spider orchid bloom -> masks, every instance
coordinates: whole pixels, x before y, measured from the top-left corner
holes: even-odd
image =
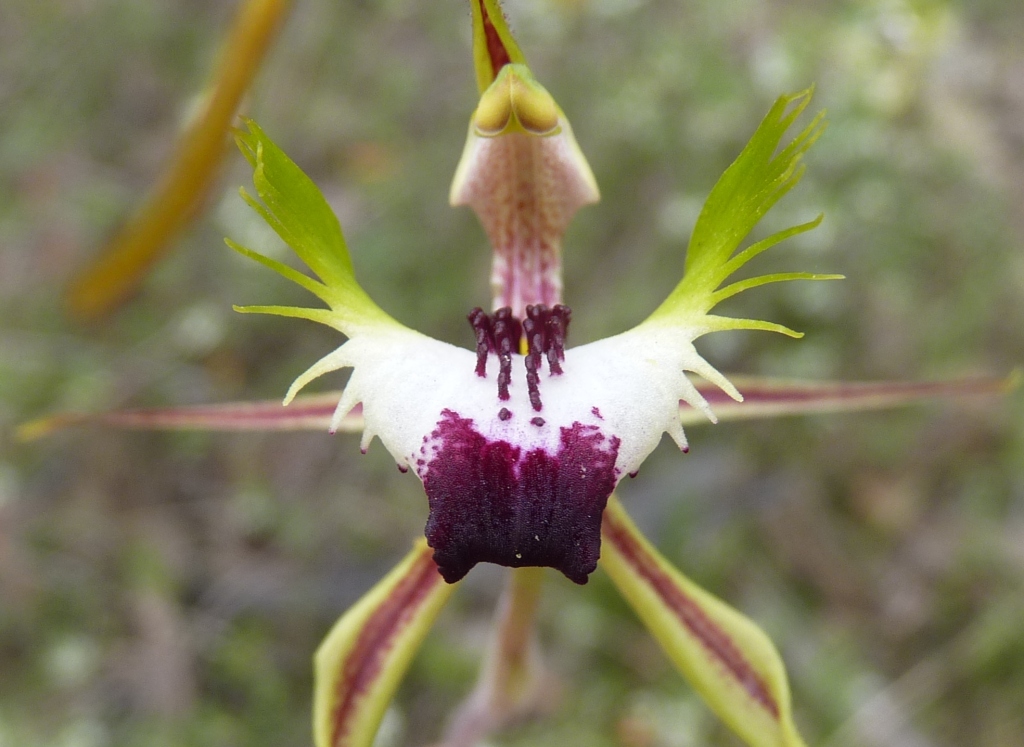
[[[313,379],[348,366],[354,370],[336,408],[331,431],[359,404],[364,418],[362,451],[378,436],[403,472],[411,469],[423,482],[431,506],[426,535],[444,579],[453,584],[481,560],[512,567],[548,566],[583,584],[599,558],[601,517],[610,494],[622,476],[635,473],[666,431],[684,452],[688,448],[678,414],[680,400],[715,419],[709,405],[683,372],[695,372],[740,401],[739,391],[695,350],[693,340],[712,331],[765,328],[798,337],[795,332],[769,322],[725,318],[708,313],[718,302],[750,287],[791,279],[832,279],[839,276],[792,273],[761,276],[719,288],[741,266],[778,241],[816,226],[820,219],[772,235],[733,257],[735,250],[767,210],[801,178],[800,159],[824,128],[821,114],[776,155],[784,133],[809,103],[809,91],[779,99],[748,146],[716,187],[696,225],[683,280],[646,321],[627,333],[576,348],[565,348],[571,312],[561,304],[558,240],[576,207],[598,197],[594,181],[562,113],[521,62],[494,62],[493,80],[483,91],[452,191],[452,201],[473,204],[495,241],[495,313],[475,309],[468,317],[476,338],[475,352],[431,339],[400,324],[377,306],[357,284],[339,224],[315,186],[254,122],[236,139],[253,168],[257,198],[242,195],[320,279],[315,280],[230,242],[231,247],[265,264],[319,297],[330,309],[252,306],[238,310],[306,318],[336,328],[349,340],[298,376],[285,397],[286,405]],[[522,59],[514,46],[503,59]]]
[[[624,334],[576,348],[565,348],[570,314],[565,306],[528,305],[523,319],[506,306],[491,315],[475,309],[469,316],[477,341],[475,352],[431,339],[393,320],[357,284],[339,225],[317,188],[252,121],[237,140],[254,169],[254,184],[262,203],[245,193],[248,202],[319,277],[319,281],[232,243],[232,247],[268,266],[318,296],[330,309],[252,306],[238,310],[304,318],[332,326],[350,339],[297,377],[284,399],[287,405],[307,383],[328,372],[351,366],[352,374],[336,409],[331,430],[357,405],[363,406],[363,451],[378,436],[403,472],[411,469],[423,482],[431,506],[426,535],[442,575],[449,584],[459,580],[479,561],[515,566],[550,566],[583,584],[599,558],[601,518],[609,495],[622,477],[635,472],[666,431],[684,452],[688,449],[677,412],[682,400],[715,421],[709,405],[683,372],[698,373],[737,400],[742,398],[730,382],[695,351],[693,340],[710,332],[734,329],[769,329],[796,336],[795,332],[769,322],[725,318],[708,313],[718,302],[748,288],[782,280],[836,278],[799,272],[762,276],[718,288],[726,278],[753,257],[784,238],[814,227],[818,220],[777,233],[733,257],[737,246],[767,209],[798,181],[800,158],[822,129],[820,115],[775,156],[782,134],[809,102],[808,92],[778,100],[749,145],[713,191],[695,229],[684,279],[646,321]]]
[[[318,427],[326,420],[331,432],[361,430],[364,452],[376,435],[403,471],[413,471],[423,482],[430,510],[425,533],[405,559],[337,622],[315,657],[314,733],[317,747],[370,747],[391,697],[430,626],[461,578],[479,561],[514,567],[479,685],[445,735],[445,747],[471,746],[509,717],[528,710],[536,694],[537,658],[530,634],[540,567],[554,568],[583,584],[599,562],[677,667],[727,725],[752,747],[803,745],[793,723],[786,674],[772,643],[752,622],[684,577],[642,536],[612,492],[619,480],[636,472],[666,432],[686,452],[681,419],[722,417],[737,418],[890,406],[928,397],[1005,391],[1013,382],[982,380],[928,384],[814,385],[735,379],[749,396],[743,405],[737,387],[702,358],[692,343],[706,333],[746,328],[800,334],[766,321],[712,315],[715,305],[741,291],[782,280],[838,278],[799,272],[764,275],[722,285],[742,266],[780,241],[818,226],[821,217],[739,248],[765,213],[800,180],[803,155],[825,127],[820,113],[788,143],[784,134],[809,104],[810,90],[780,98],[712,191],[695,225],[681,282],[644,322],[622,334],[580,347],[566,347],[571,314],[561,302],[560,242],[576,209],[599,199],[596,183],[563,112],[530,72],[495,0],[473,0],[474,58],[481,95],[451,190],[451,203],[475,209],[494,248],[492,312],[475,309],[468,315],[476,343],[474,351],[436,341],[401,324],[376,305],[357,283],[339,223],[316,186],[253,122],[236,139],[252,168],[256,196],[242,195],[315,274],[315,278],[229,241],[230,246],[315,294],[328,308],[249,306],[238,310],[303,318],[332,326],[349,339],[297,378],[284,399],[294,407],[273,415],[265,403],[87,416],[58,415],[25,425],[20,436],[30,439],[74,422],[89,421],[132,427],[283,429]],[[343,367],[353,371],[342,395],[295,396],[313,379]],[[687,371],[706,381],[690,382]]]
[[[801,744],[791,721],[785,674],[771,644],[752,623],[679,576],[642,537],[610,494],[624,476],[635,473],[666,432],[685,451],[687,446],[678,415],[681,400],[715,420],[707,401],[685,375],[693,371],[739,401],[735,387],[694,349],[693,340],[710,332],[748,328],[799,334],[769,322],[711,315],[715,304],[746,289],[781,280],[837,278],[800,272],[761,276],[720,287],[736,270],[779,241],[817,226],[820,219],[779,232],[735,253],[757,222],[801,178],[801,158],[823,129],[821,114],[780,149],[784,133],[809,103],[810,91],[779,98],[739,157],[714,188],[695,227],[683,280],[646,321],[626,333],[573,349],[565,345],[571,313],[558,303],[557,240],[573,207],[550,208],[545,195],[569,193],[568,206],[596,198],[596,189],[563,117],[522,65],[514,62],[503,67],[482,94],[452,197],[472,203],[491,226],[513,226],[506,256],[499,245],[496,277],[532,278],[543,291],[535,304],[526,291],[498,294],[493,315],[476,308],[469,317],[477,341],[475,352],[431,339],[391,319],[358,285],[338,222],[316,187],[253,121],[236,139],[254,170],[256,196],[242,195],[315,274],[318,280],[228,241],[231,246],[315,294],[328,309],[248,305],[237,310],[304,318],[334,327],[349,339],[298,377],[284,398],[287,405],[309,381],[346,366],[353,371],[333,415],[331,431],[361,405],[364,452],[376,435],[403,470],[421,478],[430,504],[425,539],[395,571],[338,623],[318,653],[315,726],[317,745],[367,745],[400,674],[453,585],[478,562],[555,568],[582,584],[600,560],[678,665],[726,722],[752,745]],[[515,189],[493,175],[490,158],[515,160],[532,148],[551,169],[524,191],[561,219],[527,225]],[[556,124],[535,134],[522,125],[544,110]],[[490,117],[497,98],[510,112],[504,126],[481,127],[504,117]],[[555,227],[528,247],[520,240],[538,228]],[[524,117],[520,86],[536,99]],[[567,190],[559,190],[560,170],[572,175]],[[486,140],[519,137],[511,146]]]

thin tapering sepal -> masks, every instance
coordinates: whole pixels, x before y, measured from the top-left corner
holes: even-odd
[[[736,401],[717,386],[699,379],[694,382],[695,387],[705,398],[720,422],[790,416],[875,410],[907,406],[933,400],[953,400],[965,397],[1004,395],[1019,386],[1020,374],[1016,373],[1006,377],[983,377],[930,381],[877,381],[873,382],[805,381],[778,378],[729,375],[729,379],[743,395],[743,401]],[[288,407],[282,408],[279,400],[125,410],[91,413],[57,413],[24,423],[16,431],[17,438],[26,441],[44,437],[68,427],[83,425],[99,425],[122,428],[156,430],[259,431],[328,430],[342,392],[328,391],[317,394],[295,396]],[[361,407],[357,405],[339,424],[337,432],[359,432],[364,428]],[[707,417],[697,409],[682,403],[680,413],[682,425],[688,426],[708,423]]]
[[[676,667],[718,716],[751,747],[803,747],[803,742],[793,723],[788,685],[783,665],[771,641],[753,622],[692,582],[666,561],[640,533],[614,495],[609,500],[603,522],[601,564]]]
[[[336,623],[315,655],[314,734],[316,747],[370,747],[387,706],[426,634],[455,587],[442,579],[432,558],[433,551],[421,539],[398,566],[394,569]]]
[[[729,376],[744,398],[739,403],[705,382],[697,382],[697,387],[705,396],[720,422],[845,412],[857,412],[895,408],[935,401],[952,401],[970,397],[1005,395],[1019,386],[1020,374],[1015,372],[1005,377],[981,377],[927,381],[880,381],[860,382],[838,381],[810,381],[765,377]],[[687,426],[705,423],[706,419],[701,412],[683,404],[681,412],[682,423]]]
[[[94,425],[135,430],[182,430],[215,432],[326,431],[329,425],[341,393],[333,391],[298,398],[288,407],[282,407],[280,399],[160,408],[141,408],[92,413],[59,413],[30,421],[20,426],[17,431],[18,439],[26,441],[41,438],[70,427],[88,425]],[[357,406],[339,423],[338,432],[360,433],[364,427],[361,406]]]

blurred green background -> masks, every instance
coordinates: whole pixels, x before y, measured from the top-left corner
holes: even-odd
[[[133,303],[102,327],[81,328],[61,315],[61,288],[136,205],[156,178],[213,64],[236,3],[223,0],[0,0],[0,746],[309,745],[310,656],[332,622],[404,554],[426,519],[420,483],[399,473],[379,443],[363,458],[352,436],[135,433],[80,429],[29,445],[13,442],[13,425],[48,411],[279,397],[293,377],[341,340],[308,322],[235,315],[231,303],[307,303],[302,292],[223,247],[224,234],[279,257],[285,252],[236,197],[248,169],[233,153],[214,200]],[[566,111],[603,190],[602,204],[581,211],[565,239],[566,297],[574,312],[573,343],[617,332],[647,316],[681,276],[686,240],[703,199],[778,94],[814,84],[832,125],[810,155],[808,175],[758,230],[764,233],[826,212],[824,226],[775,249],[754,268],[845,273],[845,283],[776,285],[731,300],[724,313],[776,320],[808,332],[802,342],[757,332],[718,335],[698,345],[722,370],[795,378],[904,379],[1007,372],[1024,361],[1024,6],[1019,1],[867,0],[506,0],[508,15],[534,71]],[[768,629],[789,667],[798,721],[809,743],[826,747],[1020,747],[1024,742],[1024,413],[1020,393],[1001,401],[693,428],[688,457],[665,443],[623,491],[624,503],[671,560]],[[475,98],[468,5],[461,0],[300,0],[245,107],[322,187],[343,221],[360,280],[387,311],[419,330],[468,347],[472,340],[464,313],[488,302],[486,240],[472,212],[447,207],[447,192]],[[599,571],[582,589],[551,573],[540,630],[547,661],[563,682],[549,718],[499,735],[492,744],[681,747],[739,744],[698,702]],[[384,724],[381,746],[428,744],[472,683],[502,572],[475,569],[425,645]]]

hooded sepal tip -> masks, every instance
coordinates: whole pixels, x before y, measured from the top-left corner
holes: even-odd
[[[473,30],[473,52],[474,64],[479,91],[483,93],[494,81],[503,67],[509,64],[526,64],[526,60],[512,34],[502,9],[498,0],[471,0],[471,6]]]

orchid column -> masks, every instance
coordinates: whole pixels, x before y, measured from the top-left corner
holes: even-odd
[[[504,367],[499,376],[508,376],[512,352],[526,353],[532,404],[540,403],[538,368],[544,354],[553,373],[559,372],[571,313],[562,304],[561,240],[577,209],[600,200],[595,178],[573,135],[568,119],[549,93],[535,80],[496,3],[472,0],[474,64],[481,100],[470,120],[467,142],[451,188],[450,204],[472,206],[483,225],[494,252],[491,277],[493,317],[476,310],[469,317],[477,335],[479,374],[486,374],[486,358],[497,351]],[[501,601],[478,686],[453,717],[445,736],[445,747],[468,747],[504,723],[542,707],[545,674],[532,628],[544,573],[539,567],[510,570],[508,587]]]
[[[471,117],[466,145],[451,188],[451,205],[470,205],[479,217],[489,237],[494,253],[491,279],[495,311],[507,306],[515,319],[526,319],[528,305],[542,304],[551,307],[562,302],[561,239],[577,208],[600,200],[595,179],[574,138],[568,120],[549,93],[534,79],[495,2],[473,0],[474,58],[481,101]]]

